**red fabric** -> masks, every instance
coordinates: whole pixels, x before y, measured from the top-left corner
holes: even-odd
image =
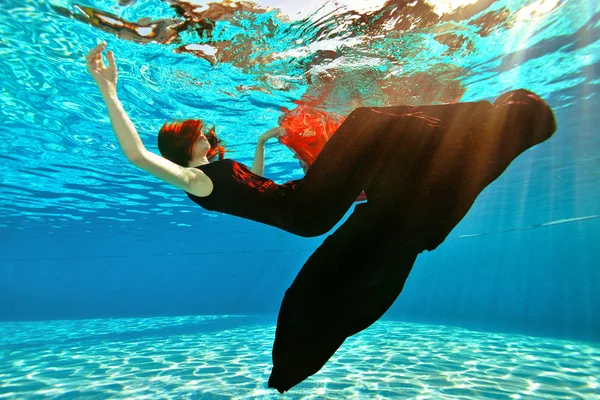
[[[306,105],[301,104],[293,110],[283,110],[286,112],[279,122],[280,126],[285,130],[286,134],[279,137],[279,141],[293,151],[300,162],[306,164],[305,171],[311,166],[329,139],[343,122],[345,118],[337,114],[321,111]],[[366,196],[363,191],[359,196],[356,201],[366,200]]]
[[[344,118],[336,114],[324,112],[305,105],[300,105],[292,111],[287,112],[280,121],[280,125],[287,133],[280,137],[280,142],[290,148],[297,156],[301,160],[309,167],[310,167],[326,143],[344,120]]]

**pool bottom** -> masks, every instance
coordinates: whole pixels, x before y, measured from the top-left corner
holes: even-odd
[[[272,398],[306,399],[389,398],[440,399],[543,399],[600,399],[600,344],[587,343],[517,335],[477,332],[459,328],[391,321],[380,321],[364,332],[349,339],[320,372],[282,396],[266,386],[271,367],[271,347],[275,332],[272,318],[237,316],[175,317],[0,323],[0,399],[70,398],[79,399],[133,398],[140,399],[176,398],[239,399]]]

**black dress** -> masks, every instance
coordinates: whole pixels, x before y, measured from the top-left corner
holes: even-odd
[[[400,293],[418,254],[437,247],[464,216],[482,190],[499,176],[520,153],[550,137],[556,129],[553,113],[546,103],[534,94],[523,89],[502,94],[493,105],[487,101],[416,107],[359,108],[352,112],[327,143],[304,178],[280,185],[254,174],[244,165],[231,160],[218,161],[198,167],[210,177],[215,187],[209,197],[188,196],[202,207],[268,224],[307,238],[326,233],[342,218],[362,191],[366,192],[368,201],[357,205],[349,217],[309,258],[284,296],[279,315],[273,352],[273,368],[268,386],[284,392],[318,371],[348,337],[368,327],[383,315]]]

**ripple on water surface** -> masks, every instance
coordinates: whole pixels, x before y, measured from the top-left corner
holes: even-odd
[[[9,322],[0,324],[0,372],[0,399],[65,396],[69,398],[162,398],[176,396],[217,399],[283,397],[266,387],[271,367],[271,347],[276,328],[265,318],[234,316],[185,317],[73,321]],[[348,340],[324,368],[316,375],[291,390],[283,398],[393,398],[478,399],[489,398],[600,399],[600,345],[588,343],[505,334],[475,332],[458,328],[389,321],[381,321],[366,331]]]

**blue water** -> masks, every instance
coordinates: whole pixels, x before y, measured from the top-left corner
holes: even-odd
[[[77,16],[75,2],[1,1],[0,7],[0,398],[429,398],[548,398],[600,398],[600,193],[600,4],[589,0],[561,1],[413,2],[410,6],[382,8],[383,1],[333,3],[269,1],[273,9],[237,12],[217,18],[211,38],[186,30],[177,43],[140,43],[114,35],[57,12],[61,6]],[[194,117],[215,124],[237,160],[251,165],[257,138],[299,100],[312,102],[322,109],[343,114],[360,105],[423,104],[492,99],[507,90],[524,87],[541,95],[555,110],[559,128],[554,138],[524,153],[479,198],[469,213],[436,251],[420,255],[400,297],[382,321],[347,341],[323,370],[282,397],[266,388],[276,316],[282,297],[301,266],[325,237],[302,239],[276,229],[199,208],[178,191],[129,165],[116,142],[100,96],[85,69],[84,56],[101,39],[116,54],[119,71],[119,96],[148,149],[156,151],[156,132],[165,121]],[[178,18],[166,1],[139,1],[127,6],[101,0],[84,3],[125,20]],[[265,175],[279,183],[303,176],[291,152],[276,142],[267,144]],[[218,49],[216,59],[200,54],[198,44]],[[196,49],[195,55],[178,52],[184,47]]]

